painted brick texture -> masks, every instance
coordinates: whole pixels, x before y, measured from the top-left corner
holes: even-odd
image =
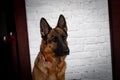
[[[108,9],[108,4],[107,0],[25,0],[26,2],[26,8],[27,20],[29,39],[30,52],[31,64],[31,68],[33,68],[35,58],[37,55],[39,51],[41,40],[40,30],[39,25],[40,19],[41,17],[45,17],[49,24],[53,27],[55,27],[57,23],[59,15],[62,14],[65,16],[68,28],[68,42],[70,50],[70,54],[67,58],[66,61],[67,63],[66,80],[74,80],[72,79],[81,80],[112,80],[112,76],[111,59],[110,40],[109,24]]]

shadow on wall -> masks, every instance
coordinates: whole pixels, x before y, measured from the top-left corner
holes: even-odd
[[[72,79],[77,80],[112,80],[111,65],[109,64],[97,64],[93,65],[85,65],[77,66],[74,68],[75,67],[71,67],[71,69],[68,69],[66,73],[66,80],[74,80]]]

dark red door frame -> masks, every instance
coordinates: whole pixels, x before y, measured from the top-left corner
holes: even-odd
[[[16,29],[17,41],[18,54],[19,58],[20,72],[20,74],[21,80],[31,80],[31,70],[29,49],[28,40],[27,26],[25,5],[25,0],[14,0],[15,16]],[[111,43],[111,47],[112,57],[113,73],[113,80],[120,80],[120,0],[108,0],[109,4],[109,11],[110,23],[110,27]]]
[[[28,39],[27,26],[26,17],[25,2],[24,0],[14,0],[14,9],[15,13],[14,11],[15,18],[16,34],[17,38],[16,36],[17,40],[17,47],[18,51],[19,65],[20,71],[19,69],[20,73],[20,80],[31,80],[31,67],[29,50]]]
[[[109,4],[109,12],[110,26],[111,40],[111,47],[112,57],[113,71],[113,79],[116,80],[120,80],[120,0],[108,0]]]

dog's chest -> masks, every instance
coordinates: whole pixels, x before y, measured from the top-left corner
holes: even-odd
[[[59,64],[58,66],[50,66],[50,67],[47,72],[49,72],[46,74],[50,75],[48,77],[48,79],[53,80],[61,80],[61,78],[65,73],[66,65],[62,66],[64,65]]]

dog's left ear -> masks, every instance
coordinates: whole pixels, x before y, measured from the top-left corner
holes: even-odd
[[[57,27],[59,27],[66,31],[67,31],[67,27],[65,18],[62,14],[61,16],[60,14],[58,22]]]

